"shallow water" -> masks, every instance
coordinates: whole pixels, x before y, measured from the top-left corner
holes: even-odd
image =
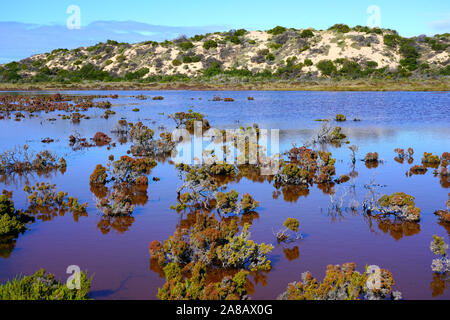
[[[438,296],[432,289],[433,274],[430,267],[433,256],[429,248],[433,233],[441,236],[450,243],[450,226],[440,224],[433,211],[445,208],[450,184],[433,175],[432,168],[426,174],[409,177],[405,174],[413,164],[419,164],[424,151],[439,155],[450,150],[450,93],[394,92],[212,92],[174,91],[140,92],[71,91],[63,93],[84,95],[95,94],[119,94],[119,99],[110,100],[117,114],[103,120],[104,109],[91,109],[86,112],[92,118],[76,124],[56,116],[65,112],[43,113],[38,117],[20,121],[0,120],[0,152],[25,144],[35,151],[47,149],[67,159],[67,170],[63,175],[58,172],[49,176],[11,176],[0,179],[0,189],[12,190],[16,208],[27,208],[25,194],[22,190],[25,182],[50,181],[88,205],[88,215],[75,221],[71,213],[30,224],[30,230],[19,236],[11,253],[0,255],[0,283],[20,273],[33,273],[41,267],[63,279],[68,278],[65,272],[68,265],[77,265],[95,275],[92,288],[94,299],[156,299],[157,290],[165,280],[150,268],[149,243],[154,240],[164,241],[171,235],[182,217],[168,207],[176,203],[176,189],[181,183],[171,162],[158,163],[150,175],[162,179],[149,184],[147,202],[137,206],[133,214],[134,220],[127,230],[120,232],[114,229],[100,231],[98,225],[102,217],[96,207],[96,200],[89,186],[89,177],[97,164],[106,164],[110,153],[117,159],[126,153],[130,144],[117,144],[117,148],[96,147],[73,152],[67,138],[76,131],[84,137],[93,137],[96,132],[101,131],[118,140],[110,131],[120,118],[133,122],[140,121],[153,129],[163,124],[170,132],[174,127],[173,121],[167,118],[168,114],[191,109],[205,114],[212,127],[220,129],[246,127],[258,122],[260,128],[280,129],[280,150],[287,151],[293,143],[301,146],[322,123],[313,120],[333,117],[338,113],[346,114],[348,121],[357,118],[362,120],[340,123],[352,143],[359,146],[358,158],[363,158],[367,152],[378,152],[383,160],[377,168],[368,169],[361,160],[356,163],[357,176],[354,189],[350,189],[351,182],[334,186],[336,197],[346,194],[344,208],[352,197],[361,203],[368,191],[364,186],[370,183],[380,184],[379,193],[388,194],[401,191],[414,196],[422,218],[419,224],[386,225],[369,218],[361,212],[346,210],[337,215],[329,214],[330,196],[313,185],[306,196],[296,193],[277,194],[277,189],[268,181],[252,181],[246,178],[229,184],[227,189],[250,194],[261,203],[250,230],[254,241],[274,244],[275,248],[269,256],[274,269],[251,278],[255,288],[252,299],[273,299],[284,290],[289,282],[300,280],[301,273],[310,270],[317,279],[322,279],[327,265],[355,262],[360,272],[367,265],[376,265],[390,270],[395,280],[395,289],[402,291],[404,299],[450,299],[450,283]],[[289,217],[298,218],[304,239],[288,245],[277,245],[273,233]],[[338,176],[352,171],[350,149],[329,147],[337,161],[336,170]],[[394,162],[394,149],[413,147],[415,161],[412,165]],[[163,101],[137,100],[131,95],[165,96]],[[234,102],[210,102],[214,95],[234,98]],[[54,143],[44,144],[40,141],[47,137],[54,138]],[[247,96],[253,96],[256,100],[248,101]],[[141,112],[132,112],[136,106]]]

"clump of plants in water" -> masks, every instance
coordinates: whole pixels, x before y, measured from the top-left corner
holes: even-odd
[[[246,285],[249,272],[242,270],[234,274],[233,276],[229,275],[224,277],[221,281],[217,282],[207,281],[208,269],[204,263],[200,261],[183,269],[176,263],[169,263],[163,270],[166,278],[166,282],[163,287],[158,289],[158,298],[162,300],[245,300],[248,298]],[[189,278],[186,274],[190,274]]]
[[[390,271],[386,269],[379,269],[377,274],[371,275],[367,267],[364,273],[357,272],[355,263],[346,263],[342,265],[328,265],[325,277],[321,283],[315,279],[310,272],[303,273],[301,281],[288,284],[287,290],[278,297],[279,300],[357,300],[361,299],[374,300],[382,300],[389,298],[396,300],[401,299],[401,293],[397,291],[392,291],[394,280]],[[371,284],[371,277],[379,277],[374,279],[378,285]]]
[[[39,174],[48,172],[59,169],[63,172],[65,172],[67,165],[66,160],[61,157],[58,161],[56,158],[51,152],[46,150],[39,152],[35,155],[29,152],[29,147],[26,145],[19,147],[12,150],[6,151],[0,154],[0,174],[7,175],[14,173],[26,173],[35,171]]]
[[[243,195],[241,200],[239,203],[239,193],[234,190],[229,191],[231,192],[219,192],[215,195],[216,205],[217,210],[219,214],[234,214],[232,213],[238,214],[241,212],[248,213],[255,210],[258,206],[259,202],[255,201],[248,193]]]
[[[294,146],[286,155],[288,156],[289,162],[282,163],[279,171],[275,176],[275,186],[288,185],[302,185],[307,186],[313,183],[322,184],[331,183],[333,180],[333,176],[336,174],[334,165],[336,160],[331,157],[331,153],[322,151],[317,152],[305,147],[298,148]]]
[[[173,236],[169,237],[163,244],[158,241],[153,241],[150,245],[150,251],[152,258],[156,260],[160,266],[164,266],[169,263],[173,262],[186,265],[192,262],[203,261],[208,266],[216,266],[226,268],[248,269],[252,271],[263,270],[270,270],[271,266],[266,256],[272,249],[272,245],[258,244],[250,240],[249,224],[245,224],[240,234],[238,234],[239,230],[235,220],[223,219],[219,221],[212,215],[205,213],[196,213],[194,223],[189,228],[178,226]]]
[[[238,273],[242,286],[245,282],[249,271],[271,270],[271,263],[266,256],[272,249],[272,245],[258,244],[250,239],[249,224],[244,224],[241,233],[235,219],[225,219],[217,220],[213,214],[196,212],[188,225],[180,224],[172,236],[163,243],[154,240],[150,245],[151,261],[164,270],[167,281],[163,288],[159,290],[158,296],[162,299],[179,299],[185,297],[185,285],[198,281],[193,272],[182,277],[180,272],[202,267],[204,276],[219,270],[229,270]],[[221,281],[217,282],[208,289],[218,288],[224,285],[229,292],[234,292],[233,288],[235,277],[226,277]],[[203,299],[207,297],[201,294],[203,286],[195,290],[200,294],[193,296],[193,299]],[[238,299],[243,298],[244,290],[242,294],[232,295]],[[168,290],[179,286],[180,291]],[[175,275],[169,271],[173,269],[178,270]]]
[[[174,120],[176,124],[176,128],[184,128],[190,132],[194,132],[194,123],[198,121],[202,123],[202,130],[204,131],[209,129],[210,127],[209,121],[200,113],[189,110],[187,113],[183,112],[178,112],[169,116],[169,118],[173,119]]]
[[[163,158],[171,154],[174,149],[176,144],[172,139],[172,135],[169,133],[160,133],[160,139],[154,139],[154,131],[146,126],[142,122],[138,122],[130,127],[129,131],[129,135],[130,139],[133,144],[131,147],[131,152],[134,156],[159,157]]]
[[[302,238],[302,236],[299,232],[299,220],[294,218],[288,218],[283,222],[284,229],[280,230],[276,233],[276,237],[278,242],[290,242],[295,241]]]
[[[437,256],[437,258],[433,259],[431,267],[433,272],[440,275],[446,275],[448,280],[450,280],[450,259],[446,250],[450,247],[445,243],[443,238],[433,234],[433,240],[430,245],[430,249],[433,254]]]
[[[25,185],[24,190],[28,195],[28,201],[30,205],[28,211],[33,214],[40,214],[42,215],[37,217],[45,220],[50,219],[52,216],[63,215],[67,210],[73,213],[75,220],[79,216],[86,216],[87,203],[81,204],[79,203],[77,198],[69,197],[67,193],[61,191],[57,191],[56,185],[43,183],[37,183],[33,186]]]
[[[438,210],[433,213],[438,216],[441,221],[445,223],[450,223],[450,192],[448,195],[449,198],[446,202],[447,210]]]
[[[346,141],[347,136],[342,132],[342,128],[338,126],[333,128],[328,121],[324,121],[318,130],[310,140],[309,144],[329,144],[340,145],[343,143],[348,143],[347,139]]]
[[[441,160],[439,156],[438,155],[434,155],[431,153],[424,152],[424,154],[422,158],[422,164],[426,166],[433,167],[438,167],[440,164]]]
[[[402,192],[398,192],[391,195],[385,195],[381,197],[378,201],[378,205],[373,207],[369,205],[365,204],[365,209],[372,213],[377,211],[380,216],[394,215],[399,218],[405,221],[409,221],[414,222],[420,221],[420,208],[415,207],[414,197],[410,195],[406,194]]]
[[[426,173],[428,169],[424,166],[420,165],[414,165],[414,166],[410,168],[409,172],[407,172],[407,176],[418,175],[422,175]]]
[[[236,178],[236,170],[234,165],[213,161],[208,164],[202,165],[189,165],[181,163],[176,165],[180,179],[184,183],[177,189],[179,204],[173,209],[180,210],[185,209],[187,206],[198,207],[198,206],[210,209],[214,208],[217,201],[216,197],[219,192],[220,185],[228,183]],[[240,204],[233,207],[237,210],[243,209],[250,210],[254,200],[250,201],[251,197],[244,195]],[[223,201],[224,205],[225,211],[229,210]],[[187,190],[188,192],[181,194],[182,190]],[[221,198],[228,198],[224,195],[220,195]],[[229,197],[232,199],[231,194]]]
[[[364,158],[364,162],[378,162],[379,160],[379,156],[377,152],[372,152],[374,153],[369,152],[369,154],[368,152]]]
[[[337,114],[335,118],[336,121],[339,122],[345,122],[347,120],[345,115],[341,114]]]
[[[0,284],[0,300],[89,300],[90,298],[89,293],[92,281],[92,277],[88,278],[86,272],[80,272],[80,289],[76,288],[72,289],[57,280],[53,274],[46,273],[44,269],[41,269],[34,274],[29,276],[18,277],[4,284]]]
[[[97,207],[105,216],[113,216],[128,215],[132,214],[137,198],[132,196],[136,190],[139,193],[146,192],[149,181],[147,176],[157,164],[152,158],[134,158],[127,156],[123,156],[118,160],[112,161],[108,164],[108,169],[102,165],[98,164],[90,177],[91,190],[95,193],[98,200]],[[108,189],[105,185],[110,182],[114,182],[111,192],[108,195]]]
[[[111,140],[112,140],[109,136],[102,132],[98,132],[94,135],[93,140],[97,146],[104,146],[110,144]]]
[[[90,177],[90,184],[105,184],[111,181],[119,184],[134,185],[148,185],[148,179],[146,175],[150,174],[151,170],[158,164],[153,159],[144,157],[145,158],[134,158],[127,156],[122,156],[119,160],[113,161],[109,163],[109,170],[101,165],[98,164]]]
[[[407,160],[408,164],[412,164],[414,160],[413,157],[414,152],[413,148],[410,147],[410,149],[409,147],[405,153],[405,150],[400,148],[397,148],[393,151],[398,155],[393,159],[396,161],[403,164],[404,160]]]

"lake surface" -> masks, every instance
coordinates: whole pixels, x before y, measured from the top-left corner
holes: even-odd
[[[450,183],[433,174],[432,168],[424,175],[405,176],[410,167],[420,163],[424,151],[439,155],[450,150],[450,94],[446,92],[296,92],[128,91],[58,91],[67,94],[83,95],[98,94],[119,94],[119,99],[110,100],[116,114],[103,119],[104,110],[94,108],[82,113],[92,117],[77,124],[56,116],[65,112],[39,113],[39,117],[26,118],[21,121],[0,120],[0,152],[25,144],[33,151],[49,150],[67,159],[67,171],[46,176],[31,175],[1,177],[0,188],[12,191],[16,209],[26,209],[28,204],[23,189],[25,182],[51,182],[88,205],[88,215],[77,220],[69,213],[30,225],[30,230],[19,236],[13,249],[0,254],[0,283],[19,274],[30,274],[42,267],[63,280],[67,278],[66,267],[76,264],[93,275],[92,296],[97,299],[156,299],[157,290],[166,280],[150,268],[149,243],[154,240],[165,241],[184,217],[169,207],[176,203],[176,189],[182,184],[171,161],[160,162],[151,172],[151,177],[159,177],[160,181],[150,181],[147,195],[135,209],[132,223],[100,229],[101,214],[96,207],[96,199],[89,186],[89,176],[98,164],[107,164],[109,154],[118,159],[129,149],[130,143],[118,144],[116,148],[97,147],[73,151],[67,138],[76,132],[90,139],[99,130],[118,140],[110,131],[121,117],[133,122],[140,121],[159,132],[158,127],[163,126],[167,132],[175,128],[175,123],[167,115],[191,109],[205,114],[212,127],[223,129],[258,124],[260,128],[280,129],[280,151],[288,151],[294,142],[299,147],[308,140],[322,123],[313,120],[333,117],[339,113],[347,116],[348,121],[339,123],[352,143],[360,147],[356,159],[361,159],[369,152],[377,152],[383,161],[375,168],[367,168],[362,160],[356,163],[357,176],[351,182],[334,186],[333,192],[338,199],[344,195],[344,208],[340,214],[330,214],[331,196],[314,185],[307,193],[278,191],[267,179],[242,179],[227,186],[227,190],[234,189],[240,193],[249,193],[261,203],[250,229],[253,241],[273,244],[275,248],[269,255],[273,267],[271,271],[251,276],[254,289],[251,299],[274,299],[285,290],[288,283],[300,280],[302,272],[309,271],[319,280],[323,279],[327,265],[355,262],[359,271],[364,271],[364,265],[377,265],[392,271],[396,290],[402,291],[404,299],[450,299],[450,284],[434,282],[431,264],[433,255],[428,247],[435,233],[450,243],[450,225],[441,223],[433,213],[439,209],[445,209]],[[367,194],[366,184],[379,184],[378,192],[382,195],[401,191],[413,195],[421,213],[421,223],[386,224],[367,217],[361,210],[354,212],[344,209],[352,199],[361,203]],[[288,245],[277,244],[274,234],[287,217],[298,218],[304,238]],[[337,176],[352,172],[351,151],[345,145],[338,147],[327,146],[336,160]],[[394,148],[414,148],[414,164],[396,162]],[[163,101],[137,100],[134,96],[142,94],[151,97],[158,95],[165,97]],[[212,102],[213,96],[232,97],[234,102]],[[40,141],[49,136],[56,141],[47,145]],[[350,121],[356,117],[362,121]],[[139,112],[131,111],[137,107]]]

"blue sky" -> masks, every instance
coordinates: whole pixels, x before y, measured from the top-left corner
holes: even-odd
[[[132,42],[170,38],[183,33],[189,35],[200,32],[229,30],[235,28],[243,28],[255,30],[265,30],[278,25],[299,28],[313,27],[317,29],[324,29],[336,23],[345,23],[351,26],[358,25],[365,25],[369,15],[366,11],[370,5],[377,5],[381,11],[381,27],[394,29],[404,36],[410,36],[450,32],[450,0],[389,0],[340,0],[280,0],[276,1],[260,0],[226,0],[222,1],[204,0],[157,0],[45,0],[35,1],[16,0],[0,2],[0,63],[10,60],[23,58],[30,54],[51,50],[56,47],[74,48],[83,45],[89,45],[108,39]],[[77,5],[81,10],[81,30],[69,30],[65,27],[68,16],[66,12],[68,5]],[[108,23],[98,23],[104,20]]]

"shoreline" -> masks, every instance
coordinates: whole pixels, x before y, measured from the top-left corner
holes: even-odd
[[[450,79],[444,78],[443,79],[425,80],[359,80],[327,81],[323,80],[306,82],[269,82],[247,83],[212,83],[190,82],[156,83],[116,82],[88,82],[68,84],[52,83],[39,83],[35,84],[29,83],[20,84],[14,83],[8,83],[0,84],[0,91],[37,91],[70,90],[84,91],[95,90],[109,90],[124,91],[128,90],[139,91],[185,90],[190,91],[336,91],[377,91],[381,92],[392,91],[406,91],[417,92],[421,91],[438,92],[445,92],[450,91]]]

